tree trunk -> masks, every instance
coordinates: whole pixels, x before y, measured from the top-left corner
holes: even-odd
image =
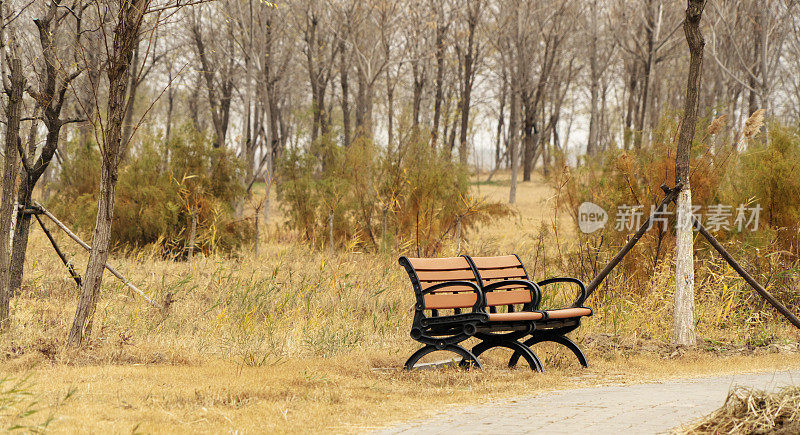
[[[495,160],[494,168],[495,172],[501,165],[501,160],[502,156],[501,149],[505,117],[505,109],[507,89],[507,78],[504,72],[503,82],[501,84],[501,92],[499,104],[499,110],[495,143]]]
[[[519,166],[519,156],[518,129],[517,125],[519,108],[519,99],[518,84],[512,76],[509,124],[508,131],[509,153],[511,161],[511,178],[509,196],[509,204],[515,204],[516,200],[516,195]]]
[[[415,59],[412,63],[413,86],[412,97],[412,131],[416,133],[419,127],[422,97],[425,81],[425,67],[420,65],[421,61],[420,59]],[[387,67],[387,88],[389,85],[389,71]]]
[[[638,63],[635,59],[631,61],[630,74],[627,86],[627,99],[625,121],[625,127],[623,133],[624,150],[630,150],[632,139],[634,133],[633,128],[633,120],[635,116],[635,108],[638,107],[636,100],[636,91],[639,80],[639,72]]]
[[[597,153],[598,131],[598,122],[599,115],[598,111],[599,71],[597,47],[598,36],[597,33],[597,20],[590,17],[591,34],[589,47],[590,81],[590,108],[589,131],[587,141],[586,155],[591,158]],[[593,16],[596,16],[597,1],[595,0],[590,3],[590,10]]]
[[[266,174],[267,172],[265,187],[263,211],[263,215],[265,228],[268,228],[270,218],[271,196],[272,183],[273,179],[272,170],[271,156],[270,154],[266,167]]]
[[[703,55],[704,39],[699,25],[706,0],[688,0],[684,30],[690,53],[690,60],[683,120],[678,141],[676,159],[676,183],[685,183],[677,201],[678,223],[676,239],[676,268],[674,301],[675,305],[674,317],[675,339],[677,345],[692,346],[696,344],[694,313],[693,237],[691,219],[691,193],[689,183],[689,173],[690,151],[696,127]]]
[[[355,124],[355,131],[356,137],[363,137],[372,138],[372,105],[373,85],[363,68],[357,67],[358,79],[358,85],[356,93]]]
[[[390,154],[391,152],[394,141],[394,85],[391,81],[389,68],[386,68],[386,73],[387,111],[387,149]]]
[[[24,266],[31,222],[31,215],[20,215],[14,227],[14,234],[12,248],[10,268],[10,288],[9,290],[12,295],[18,292],[21,286],[22,278],[24,271]],[[30,206],[31,202],[32,185],[26,171],[23,169],[17,197],[17,203],[23,208]]]
[[[468,153],[467,139],[469,128],[469,121],[471,98],[476,60],[475,35],[478,17],[478,8],[469,11],[468,18],[468,39],[466,51],[463,58],[463,91],[460,101],[461,105],[460,112],[461,118],[459,148],[459,160],[462,165],[466,165]]]
[[[207,88],[209,107],[215,134],[213,145],[214,148],[224,147],[226,139],[227,128],[229,117],[232,87],[232,76],[225,77],[222,86],[218,86],[215,79],[216,71],[216,67],[208,57],[207,51],[200,26],[200,21],[195,21],[192,25],[191,29],[194,42],[202,68],[201,74],[204,80]],[[230,72],[230,66],[227,71]]]
[[[139,40],[139,32],[145,13],[149,7],[151,0],[132,0],[121,4],[115,29],[112,50],[109,56],[107,71],[109,86],[107,109],[107,119],[103,143],[100,186],[98,201],[98,209],[90,254],[74,320],[67,341],[70,345],[78,346],[84,343],[90,337],[93,317],[99,296],[105,264],[109,253],[117,176],[121,149],[121,129],[127,106],[128,88],[127,74],[131,65],[134,50]]]
[[[439,126],[442,113],[444,78],[444,53],[445,55],[444,39],[447,29],[446,25],[438,21],[436,29],[436,61],[437,65],[434,104],[433,124],[431,132],[431,147],[436,148],[439,132]]]
[[[523,92],[522,105],[523,112],[522,127],[523,165],[523,181],[530,181],[537,151],[537,129],[535,123],[535,117],[536,103],[531,100],[527,92]]]
[[[255,212],[254,221],[254,243],[253,248],[254,258],[258,259],[259,255],[259,241],[260,237],[259,226],[259,214]]]
[[[650,100],[650,81],[655,60],[656,45],[660,24],[661,3],[654,9],[653,1],[649,0],[646,5],[645,30],[647,37],[647,56],[644,61],[643,82],[641,91],[640,106],[638,114],[634,139],[634,146],[637,150],[641,149],[644,131],[644,126]]]
[[[333,228],[334,220],[334,213],[332,209],[329,213],[328,221],[329,237],[329,257],[333,257],[335,251],[334,244],[334,226]]]
[[[196,235],[198,216],[197,209],[193,207],[190,217],[190,229],[188,238],[186,246],[187,254],[187,259],[190,264],[193,260],[194,252],[196,241]]]
[[[116,167],[111,167],[105,161],[101,168],[100,190],[98,200],[98,209],[90,254],[84,279],[83,286],[79,299],[74,321],[70,330],[67,343],[74,345],[80,345],[90,337],[94,314],[99,296],[105,264],[108,258],[111,236],[111,231],[116,184]]]
[[[138,81],[137,83],[138,75],[137,66],[139,62],[139,48],[137,44],[134,50],[132,65],[128,73],[130,98],[129,96],[127,103],[126,112],[123,124],[123,137],[122,141],[124,151],[129,152],[130,151],[129,142],[133,132],[133,109]]]
[[[166,122],[165,141],[168,145],[171,137],[172,120],[174,108],[175,92],[173,85],[168,87],[167,92],[167,111]],[[169,83],[171,84],[173,80],[171,67],[170,69],[169,74]],[[167,148],[167,154],[166,163],[170,162],[169,161],[169,148]]]
[[[9,305],[11,296],[10,279],[10,246],[7,242],[12,226],[12,218],[15,213],[14,206],[14,193],[18,168],[18,154],[17,147],[21,141],[19,133],[20,127],[22,102],[25,85],[25,81],[22,71],[22,64],[19,59],[15,58],[10,61],[10,87],[7,91],[8,95],[8,102],[6,108],[5,154],[2,183],[2,201],[0,205],[0,330],[4,329],[9,317]]]
[[[341,97],[341,106],[343,121],[343,144],[346,148],[351,144],[351,116],[349,104],[349,82],[348,77],[349,65],[346,59],[346,45],[343,37],[340,41],[339,53],[340,57],[340,80],[342,96]]]

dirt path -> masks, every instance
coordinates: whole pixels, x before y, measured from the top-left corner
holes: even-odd
[[[775,390],[788,385],[800,385],[800,370],[753,373],[675,380],[653,383],[586,388],[559,391],[478,405],[458,407],[427,420],[408,423],[383,430],[383,434],[420,433],[432,434],[457,433],[461,435],[468,433],[565,433],[662,433],[692,422],[721,406],[730,388],[736,385],[768,390]]]

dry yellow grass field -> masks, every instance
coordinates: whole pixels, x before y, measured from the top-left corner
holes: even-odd
[[[354,248],[329,256],[303,246],[281,224],[280,210],[274,209],[272,222],[261,240],[259,259],[246,252],[235,258],[199,257],[190,263],[165,261],[148,251],[125,257],[113,254],[110,262],[155,300],[175,299],[167,310],[155,311],[107,273],[89,347],[75,351],[62,346],[74,312],[78,290],[38,229],[33,231],[23,292],[12,300],[12,322],[0,345],[0,426],[49,424],[48,429],[58,432],[162,432],[282,432],[361,431],[432,412],[436,407],[575,386],[685,376],[715,372],[800,367],[798,359],[785,356],[796,349],[799,334],[765,312],[739,323],[731,293],[711,286],[698,288],[698,317],[703,346],[688,352],[668,345],[672,322],[669,260],[652,279],[652,285],[664,290],[644,301],[622,295],[619,288],[587,302],[597,312],[575,336],[586,348],[591,367],[582,370],[569,354],[547,347],[537,350],[549,371],[541,375],[524,368],[506,370],[502,351],[486,356],[487,371],[431,370],[408,373],[397,369],[418,346],[409,336],[413,292],[396,260],[398,254],[363,253]],[[556,193],[540,179],[519,185],[517,214],[478,228],[461,245],[461,251],[479,254],[517,252],[533,271],[544,256],[553,256],[575,236],[566,219],[555,214]],[[476,184],[475,191],[497,201],[507,198],[507,176],[493,184]],[[62,236],[58,238],[81,267],[87,258]],[[28,378],[19,392],[8,392],[10,383]],[[37,413],[16,419],[14,410],[39,409]],[[550,235],[543,250],[542,224]],[[457,254],[455,242],[442,255]],[[534,278],[542,279],[545,272],[533,272]]]

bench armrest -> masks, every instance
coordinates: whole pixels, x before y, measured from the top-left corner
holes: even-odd
[[[538,284],[540,287],[555,283],[564,282],[577,284],[579,288],[580,293],[574,302],[572,303],[571,307],[582,307],[584,302],[586,298],[586,289],[584,284],[579,280],[575,278],[567,277],[560,277],[558,278],[554,278],[546,279],[542,281],[538,282]]]
[[[470,287],[477,295],[475,304],[473,307],[473,312],[483,312],[483,308],[485,305],[485,298],[483,292],[476,283],[469,281],[446,281],[429,287],[420,293],[420,297],[424,297],[424,295],[449,287],[463,286]]]
[[[483,286],[483,291],[486,292],[492,291],[500,287],[508,285],[520,285],[530,290],[531,294],[531,309],[536,310],[538,309],[541,302],[542,294],[541,290],[538,284],[528,280],[520,279],[508,279],[499,281]]]

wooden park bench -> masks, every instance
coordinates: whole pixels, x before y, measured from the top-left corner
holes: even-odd
[[[416,295],[415,313],[410,336],[424,345],[405,362],[405,369],[412,369],[422,357],[436,351],[450,351],[462,356],[461,365],[483,367],[477,357],[489,349],[503,347],[514,351],[508,366],[515,366],[522,356],[532,370],[543,371],[542,363],[528,345],[544,341],[554,341],[565,345],[576,353],[585,367],[586,361],[577,345],[562,335],[579,327],[580,317],[591,314],[591,310],[581,307],[583,299],[574,307],[549,311],[553,318],[548,318],[548,312],[538,309],[542,295],[539,285],[529,280],[523,266],[516,256],[470,258],[464,256],[448,258],[400,258],[399,262],[407,271]],[[472,337],[481,341],[471,351],[458,344]],[[578,283],[583,289],[581,281],[570,278],[559,278],[542,282],[546,285],[559,280]],[[530,335],[526,345],[518,340]]]
[[[578,289],[576,299],[567,307],[543,310],[545,317],[534,322],[535,328],[529,333],[530,337],[523,342],[527,346],[532,346],[537,343],[549,341],[561,344],[573,352],[582,366],[587,367],[588,363],[581,349],[565,335],[579,327],[582,317],[592,316],[592,309],[583,306],[586,296],[586,290],[584,284],[577,278],[563,277],[541,280],[536,285],[540,292],[542,288],[558,283],[574,284]],[[528,282],[528,276],[523,264],[517,255],[490,257],[466,257],[472,266],[487,299],[491,298],[490,294],[500,289],[520,288],[515,284],[508,285],[503,283],[522,281]],[[532,306],[526,304],[521,307],[522,312],[540,309],[539,302]],[[509,362],[509,366],[515,366],[520,356],[515,353]],[[486,350],[480,343],[472,352],[477,355]],[[507,310],[514,312],[516,305],[508,305]]]
[[[486,349],[494,347],[505,347],[526,359],[531,369],[541,371],[542,367],[538,357],[525,345],[518,341],[534,329],[534,321],[544,319],[544,313],[531,310],[525,312],[487,313],[486,307],[511,303],[528,303],[532,309],[540,300],[540,291],[534,283],[520,280],[515,281],[522,290],[513,292],[497,292],[486,299],[474,270],[466,257],[438,258],[414,258],[400,257],[399,262],[407,271],[416,295],[415,313],[410,336],[424,345],[405,362],[405,369],[412,369],[422,357],[438,350],[454,352],[462,357],[461,365],[482,367],[476,355],[458,344],[472,337],[478,338]]]

